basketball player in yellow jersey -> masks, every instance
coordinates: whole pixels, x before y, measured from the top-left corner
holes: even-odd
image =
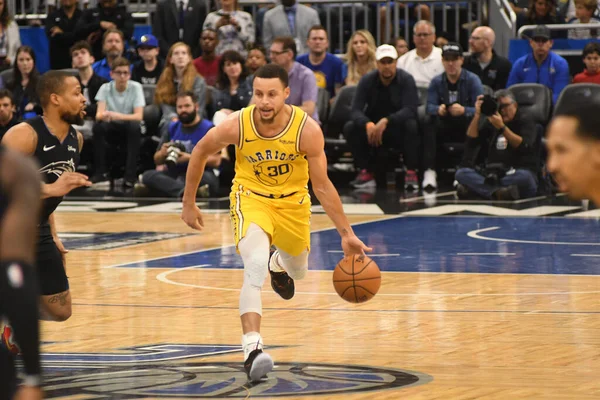
[[[244,263],[244,278],[239,305],[243,334],[244,366],[250,381],[260,381],[273,367],[273,360],[263,349],[260,327],[262,313],[261,290],[269,270],[273,289],[286,300],[294,296],[294,280],[302,279],[307,272],[310,247],[310,201],[307,186],[310,177],[314,193],[342,237],[341,244],[345,255],[360,254],[372,250],[356,237],[344,213],[338,193],[327,176],[327,162],[324,152],[324,137],[319,125],[299,108],[284,104],[289,94],[288,75],[284,68],[270,63],[256,71],[253,85],[254,105],[232,114],[223,122],[209,131],[193,150],[188,168],[183,203],[182,219],[191,227],[198,230],[203,229],[203,219],[195,200],[196,192],[208,157],[230,144],[237,145],[235,173],[231,195],[231,217],[237,249]],[[270,255],[270,245],[278,249]]]

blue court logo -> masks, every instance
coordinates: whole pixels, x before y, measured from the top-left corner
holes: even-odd
[[[278,363],[266,381],[255,384],[249,384],[241,362],[197,362],[190,359],[211,357],[241,351],[240,346],[226,345],[192,345],[170,344],[129,348],[112,353],[47,353],[43,355],[43,363],[46,374],[44,389],[48,398],[67,396],[92,396],[97,399],[104,398],[170,398],[181,397],[192,398],[261,397],[310,396],[326,394],[345,394],[386,390],[428,383],[433,378],[422,373],[384,368],[350,365],[307,363]]]

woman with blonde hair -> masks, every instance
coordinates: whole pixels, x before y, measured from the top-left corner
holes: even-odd
[[[182,42],[177,42],[170,47],[164,69],[156,86],[156,90],[154,99],[154,103],[161,107],[162,115],[159,126],[162,134],[168,130],[169,123],[177,120],[177,115],[175,106],[177,93],[181,91],[193,91],[197,97],[202,117],[205,113],[206,93],[206,84],[204,78],[198,74],[196,69],[192,61],[192,55],[190,47],[186,44]]]
[[[344,64],[343,74],[344,80],[346,85],[357,85],[363,75],[376,68],[375,52],[376,48],[375,41],[372,35],[369,31],[361,29],[356,31],[349,40],[347,46],[347,52],[345,56],[347,64]]]

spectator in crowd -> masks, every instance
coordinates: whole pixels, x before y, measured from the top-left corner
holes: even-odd
[[[176,107],[178,120],[169,124],[168,131],[163,134],[154,157],[155,165],[160,166],[166,165],[166,169],[160,170],[148,170],[143,173],[141,183],[150,189],[170,197],[181,198],[183,194],[188,164],[193,148],[206,134],[214,126],[210,121],[201,117],[201,113],[196,95],[191,90],[177,93]],[[207,159],[207,166],[202,177],[199,187],[199,196],[204,197],[217,193],[219,185],[219,179],[213,170],[220,168],[221,156],[218,152]],[[207,184],[209,190],[203,190]]]
[[[102,47],[105,58],[95,62],[92,66],[95,74],[107,80],[111,80],[112,63],[118,58],[123,57],[124,47],[124,38],[123,34],[120,30],[109,28],[104,34]]]
[[[310,116],[318,122],[319,120],[316,106],[318,95],[318,90],[314,73],[308,68],[295,61],[297,55],[296,50],[296,40],[290,36],[285,37],[278,37],[273,40],[270,49],[270,58],[273,63],[281,66],[288,72],[289,80],[290,96],[284,101],[288,104],[298,106]]]
[[[555,103],[560,93],[571,80],[568,63],[565,59],[555,53],[550,51],[553,45],[549,29],[544,25],[540,25],[536,27],[531,36],[530,42],[533,52],[518,59],[514,64],[507,83],[507,88],[517,83],[538,83],[546,86],[551,89],[553,97],[553,103]]]
[[[61,0],[61,7],[48,15],[46,19],[46,26],[45,28],[49,43],[50,69],[63,69],[71,67],[70,47],[76,42],[75,31],[75,27],[83,12],[77,6],[77,0]]]
[[[238,10],[237,0],[220,0],[221,8],[217,11],[209,13],[204,21],[203,30],[209,28],[216,30],[218,34],[219,41],[216,50],[216,54],[220,55],[229,50],[233,50],[238,52],[245,58],[247,55],[247,50],[255,41],[255,29],[253,17],[247,12]]]
[[[442,52],[441,48],[435,47],[434,44],[436,38],[435,33],[435,26],[429,21],[422,20],[416,23],[413,29],[413,38],[416,48],[408,52],[399,58],[397,66],[412,75],[416,82],[418,88],[427,88],[434,77],[440,75],[444,70],[442,63]]]
[[[12,99],[12,95],[10,91],[6,89],[0,89],[0,142],[4,135],[10,128],[19,123],[19,119],[14,111],[14,104]]]
[[[213,118],[213,123],[217,125],[230,114],[247,106],[252,98],[253,93],[251,80],[247,79],[248,73],[244,63],[244,58],[238,53],[234,51],[226,51],[222,56],[219,65],[219,73],[216,88],[217,88],[212,99],[213,107],[216,112]]]
[[[377,64],[375,58],[376,47],[374,38],[368,30],[357,30],[352,36],[348,42],[347,47],[346,60],[346,64],[344,64],[342,73],[346,85],[357,85],[362,77],[369,72],[377,68]]]
[[[99,61],[105,52],[104,43],[104,39],[107,32],[118,30],[122,33],[121,38],[123,42],[132,38],[134,30],[134,22],[132,17],[124,5],[117,5],[117,0],[98,0],[98,7],[86,9],[83,13],[76,26],[75,31],[75,37],[78,39],[84,39],[88,41],[92,47],[94,58]],[[110,70],[110,64],[107,68]]]
[[[309,50],[308,54],[299,55],[295,61],[309,68],[314,72],[318,88],[327,89],[332,100],[335,96],[343,84],[343,78],[342,74],[343,64],[342,60],[327,51],[329,44],[328,35],[325,27],[318,25],[311,28],[308,35],[307,46]]]
[[[199,42],[202,30],[202,26],[208,12],[206,8],[207,2],[204,0],[158,0],[153,22],[152,31],[159,41],[160,47],[160,57],[166,58],[170,48],[177,42],[182,42],[188,45],[192,52],[193,57],[199,55]]]
[[[36,89],[39,78],[39,73],[36,67],[36,57],[32,48],[28,46],[22,46],[17,50],[16,57],[16,61],[13,68],[13,79],[7,84],[7,88],[12,92],[17,115],[19,118],[26,119],[33,117],[37,114],[41,114],[41,108],[39,105],[39,100]]]
[[[83,94],[86,99],[86,114],[84,124],[76,128],[84,135],[84,138],[88,139],[92,137],[92,129],[96,116],[97,105],[96,96],[101,86],[109,81],[95,74],[92,68],[93,58],[91,46],[85,41],[78,41],[70,49],[72,61],[72,68],[78,69],[78,76]]]
[[[527,10],[529,6],[530,0],[509,0],[510,5],[513,10],[517,15],[521,13],[527,12]]]
[[[249,76],[253,74],[262,66],[267,64],[266,50],[262,46],[256,45],[249,50],[246,62],[246,66]]]
[[[359,173],[351,185],[358,189],[370,189],[376,186],[374,172],[378,151],[381,147],[402,149],[407,169],[404,185],[408,188],[413,188],[418,185],[416,170],[419,162],[418,155],[419,142],[417,120],[418,95],[414,78],[406,72],[396,68],[397,52],[392,45],[380,45],[376,51],[377,69],[366,74],[360,79],[352,105],[351,122],[344,125],[344,134],[353,154],[355,165]]]
[[[167,131],[169,123],[177,120],[176,104],[176,97],[178,92],[183,91],[193,91],[197,97],[200,108],[201,115],[205,116],[206,96],[206,84],[204,79],[197,72],[192,62],[191,49],[184,42],[178,42],[173,44],[168,54],[165,68],[162,73],[157,85],[154,99],[154,103],[160,106],[162,113],[161,121],[159,125],[162,136]]]
[[[557,15],[556,0],[530,0],[529,7],[526,12],[523,12],[517,15],[517,30],[524,25],[544,25],[565,23]],[[555,38],[565,37],[564,33],[557,31],[554,35]]]
[[[469,198],[473,193],[486,199],[503,200],[514,200],[536,196],[537,188],[537,178],[539,158],[536,142],[537,129],[534,121],[521,114],[513,94],[507,90],[501,90],[496,95],[499,110],[483,110],[489,115],[484,115],[485,121],[481,125],[483,96],[479,96],[475,105],[475,114],[468,128],[463,162],[455,177],[458,183],[457,194],[460,198]],[[487,146],[487,155],[482,169],[477,169],[476,162],[480,149]]]
[[[16,60],[17,49],[20,48],[21,44],[19,28],[17,24],[9,13],[6,0],[0,1],[0,71],[7,70],[13,65]]]
[[[423,166],[425,170],[422,185],[422,189],[437,189],[437,177],[436,170],[437,151],[443,143],[463,143],[465,139],[465,134],[468,126],[475,113],[475,103],[479,95],[483,94],[483,87],[478,76],[462,67],[463,63],[463,50],[459,44],[451,42],[443,47],[442,54],[444,72],[434,78],[429,86],[426,111],[429,117],[424,130],[424,159]]]
[[[405,13],[408,13],[412,21],[431,20],[431,11],[428,5],[424,4],[420,4],[406,5],[405,3],[397,2],[400,9],[399,15],[399,19],[404,21]],[[393,12],[394,2],[388,2],[379,8],[380,28],[380,33],[382,40],[387,40],[386,35],[388,28],[387,29],[388,9],[392,12],[391,16],[392,22],[395,15]]]
[[[405,54],[409,51],[409,47],[407,42],[404,37],[400,36],[396,38],[395,38],[392,43],[389,44],[394,45],[396,49],[399,57],[403,56]]]
[[[275,37],[282,37],[291,36],[294,40],[298,55],[307,52],[306,41],[310,29],[316,25],[321,25],[317,11],[311,8],[301,4],[297,4],[296,0],[281,0],[281,4],[273,8],[266,12],[263,23],[263,44],[265,48],[270,49]]]
[[[584,71],[576,75],[573,80],[573,83],[593,83],[600,84],[600,43],[596,42],[589,42],[585,47],[582,54],[585,67]]]
[[[108,183],[108,174],[107,161],[107,140],[113,145],[125,142],[127,155],[125,164],[124,185],[125,190],[132,190],[137,179],[137,163],[140,147],[141,130],[140,123],[143,117],[143,109],[145,105],[144,93],[141,84],[130,80],[130,63],[127,59],[120,57],[113,61],[111,71],[112,81],[102,85],[96,96],[97,104],[96,122],[93,127],[94,158],[96,170],[92,181],[98,186]]]
[[[214,86],[217,78],[219,61],[220,57],[216,55],[216,51],[215,50],[219,42],[217,32],[213,29],[203,29],[200,40],[200,44],[202,51],[202,55],[194,60],[193,63],[197,71],[205,80],[207,85]]]
[[[141,60],[139,61],[133,66],[131,79],[142,84],[157,84],[159,78],[163,70],[164,66],[163,60],[158,57],[159,53],[159,48],[158,41],[154,35],[146,34],[141,37],[137,50]]]
[[[576,17],[568,22],[571,24],[600,24],[600,19],[593,17],[598,7],[598,0],[575,0],[576,12]],[[598,29],[582,28],[568,30],[568,39],[585,39],[598,38],[600,31],[600,26]]]
[[[435,40],[435,46],[441,49],[442,47],[450,42],[449,38],[449,34],[447,32],[443,32],[439,34],[438,34]]]
[[[474,73],[480,77],[483,85],[487,85],[495,91],[506,88],[506,84],[513,64],[506,58],[498,55],[493,49],[495,41],[495,32],[489,27],[483,26],[477,28],[472,32],[469,43],[471,54],[464,59],[464,67],[465,69]]]

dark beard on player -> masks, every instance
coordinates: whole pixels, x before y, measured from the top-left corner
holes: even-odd
[[[74,125],[83,125],[84,121],[84,120],[80,113],[74,114],[65,113],[61,115],[61,119],[69,124]]]

